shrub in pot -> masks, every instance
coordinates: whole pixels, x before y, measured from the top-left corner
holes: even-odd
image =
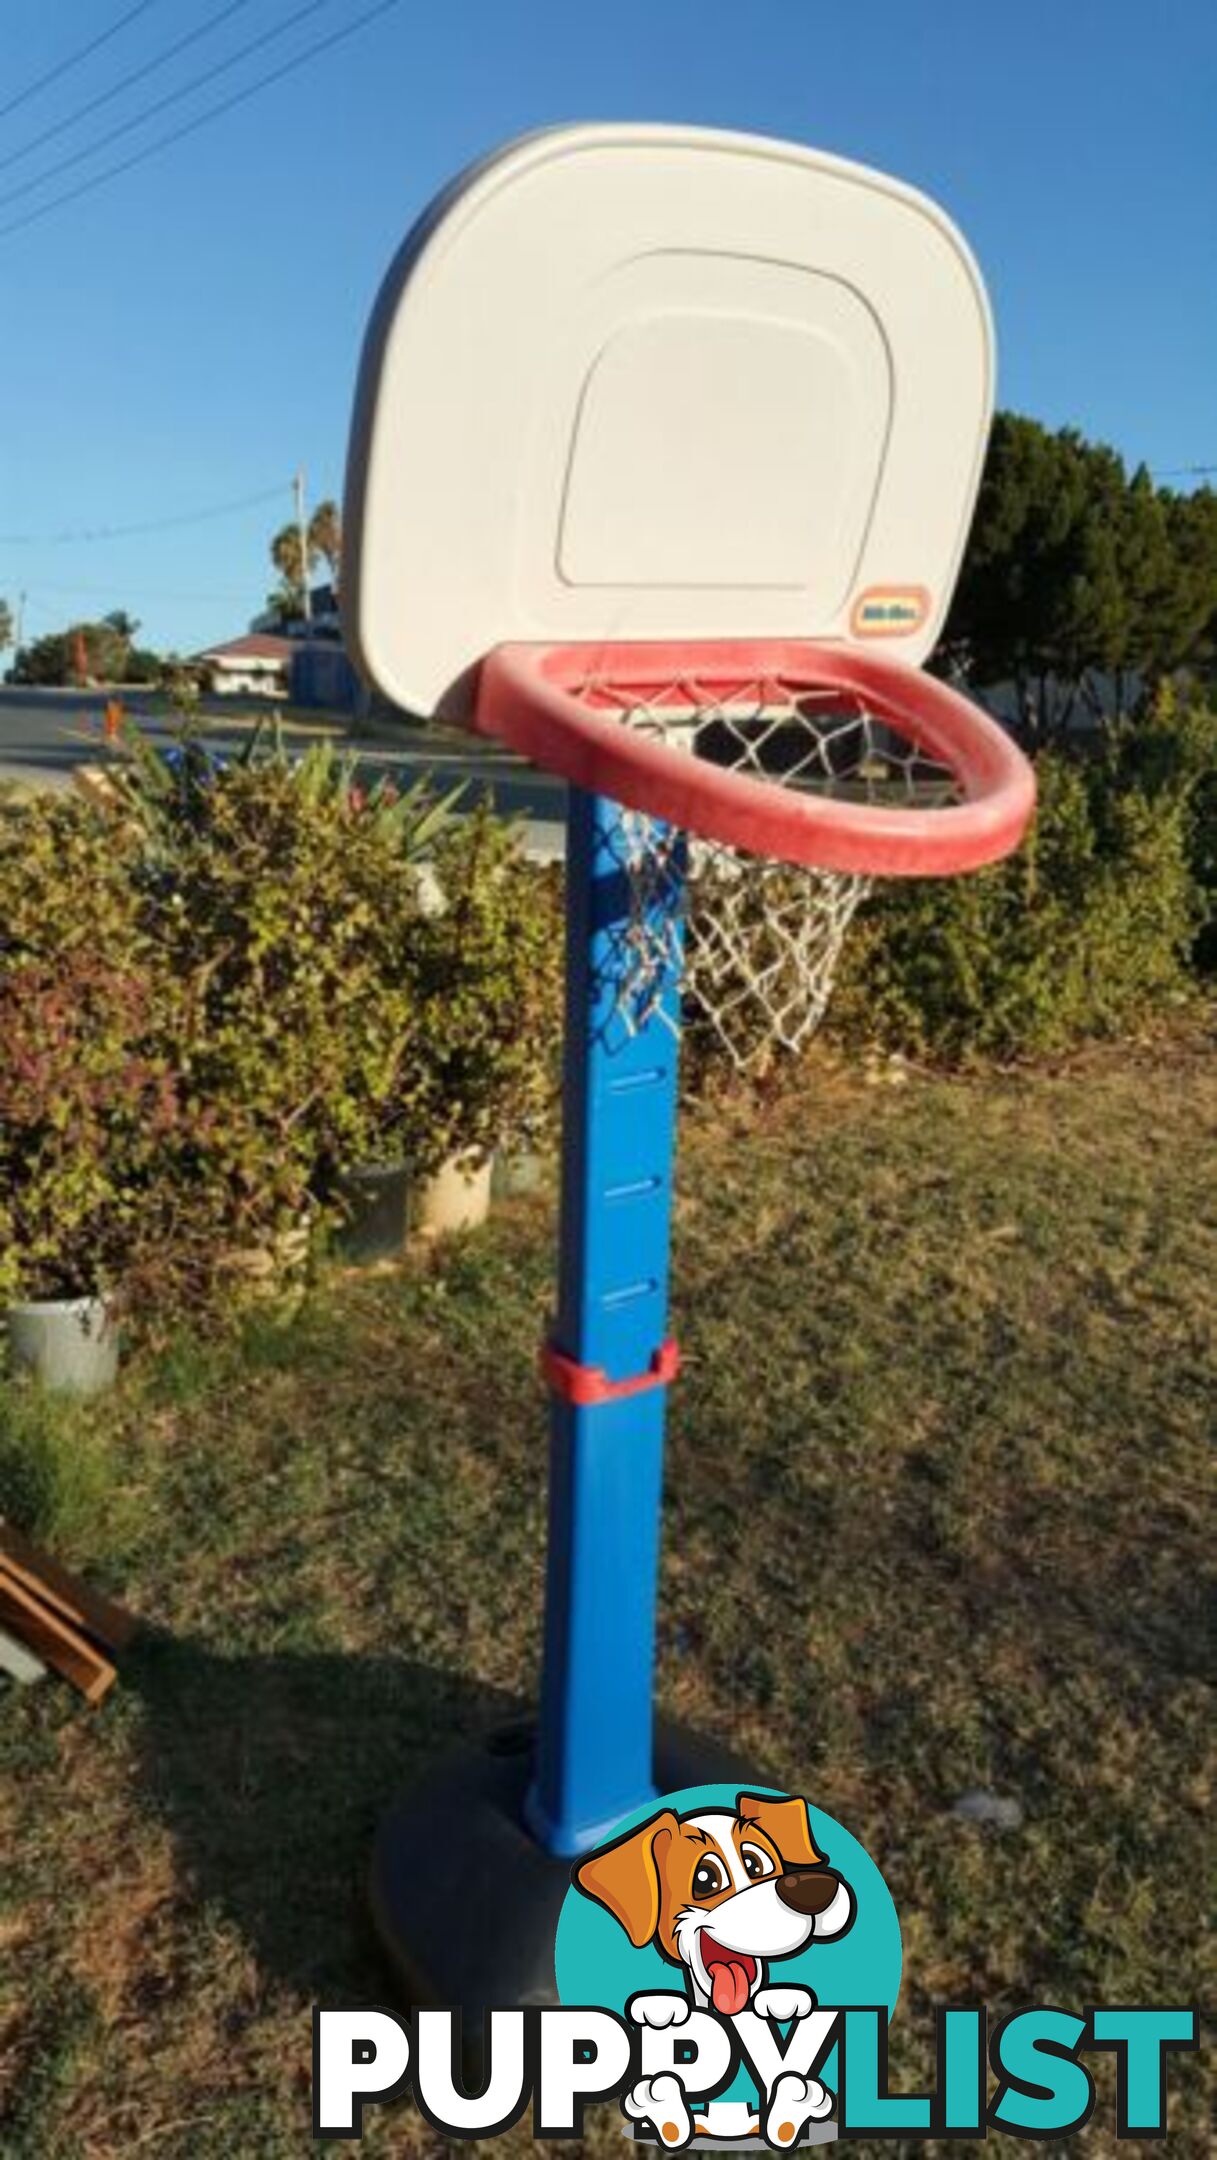
[[[375,1266],[398,1259],[404,1247],[409,1226],[412,1172],[403,1160],[357,1164],[335,1172],[329,1182],[329,1196],[336,1219],[333,1226],[332,1249],[338,1260],[355,1267]]]
[[[425,1228],[429,1208],[437,1210],[434,1227],[454,1227],[478,1217],[488,1204],[490,1160],[497,1149],[536,1145],[547,1130],[555,1102],[560,1031],[562,930],[558,891],[553,874],[528,863],[520,827],[502,824],[485,804],[441,833],[431,854],[430,900],[420,917],[405,923],[396,963],[407,974],[414,996],[414,1032],[387,1107],[380,1140],[410,1160],[422,1183],[417,1209]]]
[[[135,1295],[141,1277],[161,1264],[166,1214],[165,1162],[181,1114],[164,1008],[174,993],[140,927],[138,901],[124,844],[86,807],[67,798],[0,803],[0,1294],[15,1355],[67,1387],[102,1385],[111,1376],[116,1356],[115,1300]]]
[[[273,1278],[300,1227],[337,1198],[341,1171],[380,1156],[383,1104],[393,1092],[413,1039],[416,990],[402,954],[423,911],[418,858],[443,830],[452,805],[422,785],[400,794],[388,783],[366,792],[356,782],[350,763],[324,745],[292,764],[272,728],[241,759],[218,765],[187,738],[168,759],[142,746],[126,775],[125,799],[144,836],[148,862],[148,920],[184,991],[183,1088],[201,1182],[216,1200],[237,1280]]]

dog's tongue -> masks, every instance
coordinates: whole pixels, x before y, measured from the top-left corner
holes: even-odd
[[[737,1960],[716,1960],[711,1971],[712,2000],[714,2009],[722,2016],[734,2016],[745,2008],[748,1997],[748,1977],[745,1965]]]

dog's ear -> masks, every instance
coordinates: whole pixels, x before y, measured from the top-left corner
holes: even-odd
[[[659,1925],[661,1904],[659,1860],[671,1835],[678,1830],[678,1819],[672,1811],[666,1810],[621,1839],[592,1853],[575,1871],[574,1881],[585,1894],[604,1905],[623,1927],[636,1949],[652,1941]]]
[[[825,1857],[817,1848],[812,1835],[807,1804],[802,1797],[780,1799],[742,1792],[737,1795],[737,1811],[741,1822],[754,1824],[767,1835],[788,1867],[797,1868],[825,1864]]]

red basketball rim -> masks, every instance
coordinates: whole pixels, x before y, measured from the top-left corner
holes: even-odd
[[[470,723],[475,730],[503,741],[544,770],[697,835],[755,854],[838,872],[901,876],[956,874],[999,860],[1019,845],[1035,805],[1032,768],[1001,728],[969,700],[920,670],[846,646],[782,640],[600,646],[504,644],[490,652],[479,668]],[[950,770],[962,800],[940,808],[859,803],[806,792],[710,763],[632,729],[605,708],[611,691],[645,698],[692,679],[706,696],[767,677],[790,691],[837,691],[855,695],[875,718]]]

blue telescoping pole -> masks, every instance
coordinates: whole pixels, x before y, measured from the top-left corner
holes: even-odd
[[[672,850],[647,916],[651,951],[669,949],[630,1028],[620,1013],[631,914],[621,810],[609,799],[572,788],[568,809],[566,1015],[559,1301],[551,1343],[550,1517],[544,1662],[537,1764],[528,1806],[532,1827],[549,1851],[571,1855],[592,1846],[626,1813],[654,1797],[652,1761],[653,1679],[664,1435],[669,1239],[677,1091],[680,929],[684,879],[683,842]]]

